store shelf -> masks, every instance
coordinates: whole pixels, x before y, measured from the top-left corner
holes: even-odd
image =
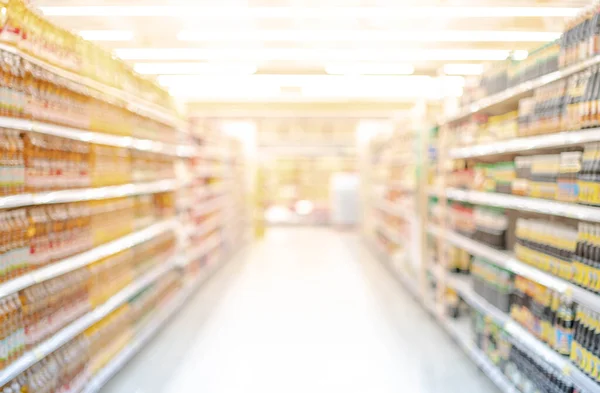
[[[482,243],[473,240],[450,230],[445,232],[444,236],[448,241],[456,246],[469,252],[470,254],[482,257],[497,265],[557,291],[563,293],[575,285],[523,263],[507,252],[495,249]],[[439,227],[429,224],[428,229],[429,233],[439,237],[442,236],[442,231]]]
[[[395,270],[391,264],[385,252],[378,247],[374,241],[367,240],[366,242],[371,250],[385,267],[392,275],[438,322],[464,351],[471,359],[503,393],[520,393],[506,377],[473,342],[469,333],[469,324],[461,324],[459,321],[449,320],[436,311],[435,304],[433,300],[428,301],[420,295],[414,280],[409,279]]]
[[[127,287],[112,297],[105,303],[86,314],[31,350],[27,352],[13,363],[0,372],[0,386],[4,386],[23,372],[73,339],[90,327],[104,318],[123,304],[168,272],[175,268],[176,263],[172,260],[162,264],[136,280]]]
[[[600,56],[596,56],[558,71],[550,73],[532,80],[525,82],[501,92],[487,97],[470,104],[456,115],[446,119],[447,123],[458,121],[478,112],[493,110],[494,108],[510,105],[514,110],[517,106],[519,100],[531,95],[535,89],[546,85],[584,70],[600,63]],[[504,113],[509,111],[503,108]]]
[[[391,226],[381,221],[378,225],[379,228],[388,239],[397,245],[400,246],[404,245],[406,243],[405,239],[401,238],[399,235],[398,231],[396,230]]]
[[[148,343],[171,319],[182,307],[203,283],[207,281],[220,268],[224,261],[222,260],[220,264],[208,265],[207,272],[202,272],[192,283],[188,284],[171,300],[165,305],[156,314],[140,332],[134,337],[133,341],[129,344],[110,362],[95,375],[88,383],[82,393],[97,393],[112,378],[138,353],[145,347]]]
[[[125,236],[113,241],[99,246],[90,250],[62,260],[51,264],[47,266],[1,284],[0,285],[0,298],[2,298],[36,284],[65,274],[86,266],[99,260],[142,243],[170,230],[175,230],[177,222],[176,220],[165,220],[149,227]]]
[[[123,136],[113,135],[51,124],[24,119],[5,117],[0,117],[0,127],[55,136],[83,142],[127,148],[167,155],[183,157],[192,157],[195,153],[195,149],[190,146],[177,145],[144,139],[140,139],[127,136]]]
[[[23,52],[16,47],[4,44],[0,44],[0,50],[4,52],[10,53],[18,56],[30,63],[35,65],[55,75],[63,78],[73,83],[99,92],[111,97],[116,101],[123,102],[127,105],[127,109],[181,129],[185,129],[186,123],[176,115],[174,110],[172,111],[166,110],[161,106],[139,97],[133,94],[104,84],[96,81],[88,77],[82,76],[75,73],[50,64],[42,60]]]
[[[530,353],[535,355],[537,359],[551,366],[562,373],[576,384],[579,388],[583,388],[588,393],[600,393],[600,385],[580,371],[570,362],[568,358],[559,354],[546,344],[521,326],[508,315],[492,305],[474,291],[468,280],[451,275],[449,274],[448,285],[456,290],[464,301],[484,314],[494,319],[497,324],[503,327],[510,336],[513,343],[525,349]]]
[[[473,342],[469,333],[469,324],[462,324],[457,321],[449,320],[437,313],[433,301],[428,302],[420,296],[416,286],[413,281],[395,271],[389,262],[388,258],[384,258],[384,253],[375,246],[373,242],[367,241],[371,249],[382,263],[400,283],[439,323],[472,360],[503,393],[520,393],[506,377]]]
[[[446,231],[444,237],[451,243],[469,252],[470,254],[482,257],[497,265],[561,293],[569,294],[575,302],[581,305],[600,312],[600,296],[594,293],[581,288],[574,284],[559,278],[528,265],[520,261],[507,252],[498,250],[481,243],[468,238],[452,231]],[[442,236],[442,230],[438,227],[430,224],[427,231],[436,236]]]
[[[200,258],[201,258],[221,244],[221,234],[215,234],[205,239],[197,246],[192,248],[186,252],[186,256],[182,260],[181,264],[184,266]]]
[[[173,191],[177,189],[177,181],[169,179],[152,182],[144,183],[102,187],[65,190],[15,195],[13,196],[0,197],[0,209],[5,209],[28,206],[85,201],[107,199],[124,197],[138,195],[168,192]]]
[[[529,153],[544,149],[559,148],[582,145],[588,143],[600,141],[600,128],[591,128],[591,129],[568,131],[557,133],[535,136],[518,138],[466,147],[450,149],[449,154],[450,158],[457,159],[461,159],[479,157],[485,157],[510,153],[529,152]]]
[[[199,215],[205,215],[214,212],[220,208],[225,206],[226,198],[225,196],[220,196],[222,197],[215,198],[209,201],[204,202],[198,205],[194,209],[194,214]]]
[[[469,325],[455,320],[439,320],[442,326],[455,341],[488,378],[504,393],[520,393],[518,389],[513,385],[497,366],[492,363],[482,350],[475,345],[469,333]]]
[[[524,197],[497,193],[487,192],[469,191],[457,189],[446,189],[446,195],[448,199],[476,204],[537,213],[565,217],[592,222],[600,222],[600,208],[583,205],[536,198]]]
[[[376,208],[392,216],[400,218],[407,220],[414,220],[414,215],[410,213],[411,209],[405,206],[387,200],[380,197],[374,197],[373,204]]]

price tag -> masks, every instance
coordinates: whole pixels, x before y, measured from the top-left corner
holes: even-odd
[[[569,364],[565,364],[562,369],[562,373],[566,376],[571,376],[572,369],[570,365]]]

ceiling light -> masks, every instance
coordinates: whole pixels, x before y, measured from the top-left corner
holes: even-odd
[[[484,61],[505,60],[509,54],[509,50],[491,50],[479,49],[475,50],[439,49],[426,50],[421,48],[416,50],[399,48],[393,51],[383,51],[375,49],[349,50],[340,49],[336,50],[295,48],[263,48],[259,49],[243,48],[210,49],[198,48],[157,48],[153,49],[139,48],[121,48],[114,51],[116,55],[126,60],[180,60],[184,61],[199,60],[258,62],[274,60],[301,61],[343,62],[366,61],[382,62],[409,61]]]
[[[141,74],[150,75],[179,75],[210,74],[245,75],[250,75],[256,73],[259,68],[255,65],[233,64],[216,64],[210,63],[181,62],[177,63],[138,63],[134,64],[135,71]]]
[[[159,83],[169,89],[172,94],[180,96],[211,98],[241,97],[250,99],[254,97],[261,98],[276,96],[281,97],[283,88],[293,87],[301,91],[303,98],[330,98],[341,99],[358,98],[391,99],[418,97],[438,98],[446,96],[456,96],[461,94],[465,78],[449,76],[441,78],[435,78],[423,75],[405,76],[358,76],[350,79],[344,76],[320,75],[271,75],[261,74],[249,76],[158,76]]]
[[[83,30],[78,32],[81,37],[87,40],[94,41],[131,41],[134,37],[133,31],[119,30]]]
[[[40,8],[45,15],[52,16],[67,16],[142,17],[146,16],[165,17],[183,17],[211,19],[216,17],[225,19],[240,18],[315,18],[342,19],[373,18],[380,19],[447,18],[528,17],[566,17],[575,16],[580,9],[573,7],[568,8],[562,7],[440,7],[431,6],[385,7],[259,7],[225,6],[218,7],[208,6],[45,6]]]
[[[320,42],[342,41],[419,42],[546,42],[556,40],[561,36],[561,32],[501,31],[481,31],[477,30],[417,31],[350,30],[345,31],[319,30],[278,30],[246,31],[237,29],[226,31],[181,31],[176,37],[182,41],[250,41],[309,42],[313,41]]]
[[[443,72],[448,75],[481,75],[483,72],[483,64],[445,64],[443,67]]]
[[[339,64],[329,65],[325,67],[326,73],[332,75],[410,75],[414,73],[414,67],[409,64],[367,64],[369,63],[362,64]]]

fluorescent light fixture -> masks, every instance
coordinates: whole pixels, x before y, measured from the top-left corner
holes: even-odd
[[[237,75],[250,75],[256,73],[259,68],[255,65],[233,64],[218,64],[208,63],[186,62],[177,62],[175,63],[138,63],[134,64],[134,70],[140,74],[151,75],[192,75],[196,74]]]
[[[305,86],[310,85],[321,86],[326,84],[339,86],[350,85],[389,85],[390,83],[407,85],[412,84],[416,85],[429,83],[433,79],[429,76],[424,75],[402,76],[359,76],[351,78],[340,75],[320,75],[300,74],[296,75],[288,74],[258,74],[260,75],[242,76],[227,76],[189,75],[161,75],[157,78],[159,83],[164,86],[189,85],[212,85],[216,83],[221,84],[238,84],[242,85],[253,84],[260,86],[272,85],[283,86]]]
[[[82,30],[77,33],[85,39],[91,41],[131,41],[134,37],[133,31],[119,30]]]
[[[249,98],[282,97],[281,88],[294,87],[302,92],[302,97],[347,99],[353,98],[391,99],[417,97],[438,98],[446,96],[460,96],[465,78],[451,76],[436,78],[422,75],[406,76],[358,76],[354,77],[325,75],[264,75],[260,74],[249,76],[216,76],[158,76],[159,83],[168,88],[171,93],[178,96],[212,98],[236,97]]]
[[[236,42],[241,41],[290,42],[310,42],[355,41],[402,42],[547,42],[555,40],[561,36],[561,32],[509,31],[452,30],[422,31],[396,31],[350,30],[346,31],[326,30],[261,30],[247,31],[238,29],[223,31],[179,31],[177,38],[182,41],[231,41]]]
[[[267,18],[292,18],[363,19],[389,19],[440,18],[445,19],[454,18],[545,17],[568,17],[575,16],[580,9],[575,7],[463,7],[408,6],[400,7],[261,7],[225,6],[216,7],[211,6],[45,6],[40,8],[45,15],[52,16],[65,16],[82,17],[87,16],[102,17],[183,17],[211,19],[216,18],[232,19]]]
[[[287,61],[349,62],[364,61],[380,62],[413,61],[484,61],[505,60],[510,52],[506,50],[464,49],[406,49],[398,48],[392,51],[384,51],[376,49],[364,49],[356,50],[336,49],[332,50],[322,49],[288,48],[262,48],[258,49],[246,48],[230,48],[216,49],[194,48],[157,48],[153,49],[139,48],[121,48],[114,51],[117,56],[126,60],[165,61],[189,61],[198,60],[221,61],[237,61],[256,62],[280,60]]]
[[[443,72],[448,75],[481,75],[483,72],[483,64],[445,64],[443,67]]]
[[[366,63],[362,64],[358,63],[356,64],[337,64],[327,65],[325,68],[326,73],[332,75],[410,75],[414,73],[414,66],[407,64],[372,64]]]

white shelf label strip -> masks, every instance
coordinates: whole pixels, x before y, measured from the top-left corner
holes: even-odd
[[[392,266],[388,263],[387,258],[374,242],[367,240],[366,242],[378,257],[383,264],[405,287],[425,308],[429,313],[433,315],[436,319],[448,333],[461,347],[472,360],[503,393],[520,393],[502,373],[485,355],[480,349],[476,347],[471,340],[470,340],[452,324],[442,319],[437,313],[434,305],[421,298],[415,285],[409,280],[397,271],[394,271]]]
[[[123,368],[126,363],[134,356],[154,337],[161,327],[167,323],[171,318],[185,303],[200,285],[213,275],[224,261],[222,260],[219,264],[209,265],[208,270],[205,274],[201,274],[196,280],[182,289],[180,293],[176,295],[175,299],[171,300],[168,305],[164,306],[142,331],[138,336],[109,363],[97,373],[82,392],[85,393],[98,393],[104,385]]]
[[[67,258],[25,275],[9,281],[0,285],[0,299],[33,285],[62,275],[88,265],[96,261],[149,240],[165,232],[176,228],[176,220],[167,220],[153,225],[149,227],[116,240],[77,255]]]
[[[490,316],[501,326],[505,329],[518,345],[537,355],[539,361],[547,363],[563,374],[568,377],[579,387],[584,389],[588,393],[600,393],[600,385],[572,365],[568,358],[564,357],[559,354],[546,344],[537,338],[503,312],[490,304],[472,289],[469,284],[452,276],[449,276],[449,286],[454,287],[463,299],[473,307]]]
[[[529,151],[546,148],[571,146],[600,141],[600,128],[593,128],[584,130],[570,131],[529,137],[525,137],[490,143],[473,146],[450,149],[450,158],[459,159],[501,154]]]
[[[171,144],[145,139],[141,139],[125,136],[114,135],[46,123],[24,119],[5,117],[0,117],[0,127],[55,136],[84,142],[121,147],[175,156],[188,157],[195,154],[195,149],[189,146]]]
[[[535,268],[520,261],[513,256],[506,252],[500,251],[456,233],[449,230],[446,235],[448,241],[474,255],[477,255],[487,259],[504,268],[561,293],[570,293],[575,302],[596,311],[600,311],[600,296],[596,294],[567,281]],[[440,236],[441,232],[439,228],[430,224],[428,228],[429,232],[434,235]]]
[[[446,195],[448,199],[482,205],[491,206],[523,211],[566,217],[591,222],[600,222],[600,208],[572,203],[561,202],[536,198],[524,197],[488,192],[470,191],[450,188],[446,190]]]
[[[136,96],[131,93],[109,86],[103,84],[87,77],[81,76],[73,72],[62,69],[35,57],[22,52],[18,48],[0,43],[0,50],[17,55],[26,60],[56,75],[66,79],[79,85],[87,87],[111,96],[117,99],[126,101],[128,108],[135,112],[142,112],[159,121],[181,128],[185,128],[185,123],[174,114],[159,105],[153,103]]]
[[[529,81],[520,84],[493,95],[484,98],[471,104],[466,108],[460,111],[458,115],[452,117],[446,120],[447,123],[456,121],[473,114],[522,95],[531,92],[535,89],[569,76],[586,69],[592,66],[600,63],[600,56],[596,56],[561,70],[550,73]]]
[[[169,179],[149,183],[131,184],[93,188],[76,189],[44,192],[32,194],[23,194],[11,196],[0,197],[0,209],[4,209],[36,205],[73,202],[106,199],[153,193],[169,192],[177,189],[177,181]]]
[[[155,268],[115,295],[102,305],[86,314],[28,352],[27,352],[16,361],[0,372],[0,385],[4,385],[8,383],[13,379],[42,359],[52,353],[83,332],[92,325],[98,322],[127,301],[133,296],[175,267],[174,261],[170,261]]]

